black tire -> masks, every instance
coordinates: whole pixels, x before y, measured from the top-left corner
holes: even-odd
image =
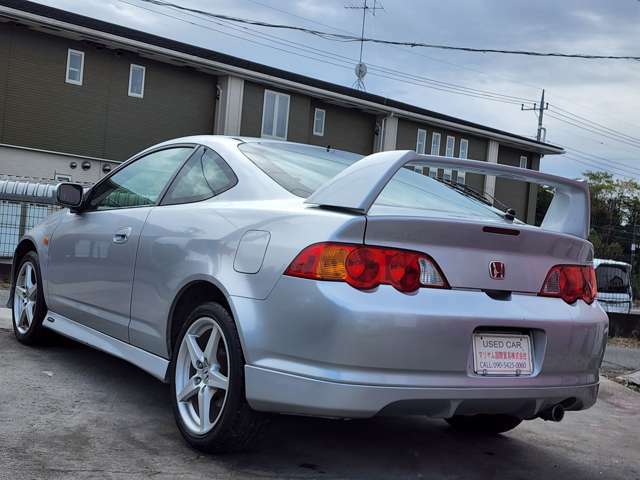
[[[227,310],[218,303],[209,302],[196,307],[187,318],[174,344],[172,359],[170,367],[171,400],[177,425],[182,435],[189,444],[196,449],[208,453],[231,453],[247,450],[255,443],[266,422],[266,416],[251,409],[246,400],[245,391],[244,370],[245,362],[237,330],[233,319]],[[203,317],[212,318],[220,327],[225,337],[230,360],[227,366],[227,372],[229,383],[226,400],[217,422],[211,431],[202,435],[197,435],[190,431],[184,423],[179,410],[176,389],[176,368],[179,350],[182,341],[189,328],[194,322]]]
[[[470,416],[456,416],[446,419],[450,426],[459,431],[493,434],[503,433],[511,430],[517,427],[523,420],[514,416],[499,414],[481,414]]]
[[[33,345],[39,343],[44,337],[45,329],[42,324],[47,312],[47,308],[44,297],[42,286],[42,278],[40,270],[38,256],[35,251],[29,251],[19,261],[12,280],[11,289],[11,297],[15,302],[16,288],[16,284],[19,274],[26,263],[30,263],[32,265],[37,284],[36,299],[33,320],[27,331],[23,333],[18,330],[18,324],[15,315],[15,310],[13,302],[11,307],[12,313],[12,321],[14,333],[18,341],[27,345]]]

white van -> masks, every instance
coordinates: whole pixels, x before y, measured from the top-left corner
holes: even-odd
[[[633,302],[633,295],[631,283],[631,264],[618,261],[603,259],[594,259],[594,265],[596,273],[598,292],[598,301],[604,310],[609,313],[619,313],[628,314],[631,310]]]

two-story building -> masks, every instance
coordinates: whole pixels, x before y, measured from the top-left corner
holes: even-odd
[[[69,180],[93,183],[135,152],[166,139],[195,134],[219,134],[273,138],[320,145],[365,154],[383,150],[404,149],[538,169],[541,156],[564,153],[563,148],[390,99],[308,77],[24,0],[0,0],[0,178],[16,178],[43,181]],[[535,210],[536,188],[504,179],[441,170],[423,173],[445,177],[468,185],[515,209],[519,218],[532,222]]]

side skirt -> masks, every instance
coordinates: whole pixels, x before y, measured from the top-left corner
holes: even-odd
[[[48,310],[43,326],[72,339],[120,358],[138,367],[166,383],[166,377],[169,361],[139,348],[80,324],[61,315]]]

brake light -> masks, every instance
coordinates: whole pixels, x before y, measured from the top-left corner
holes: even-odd
[[[285,275],[318,280],[343,281],[358,289],[368,290],[387,283],[402,292],[415,292],[419,287],[440,288],[449,288],[447,281],[437,265],[428,255],[418,252],[392,248],[336,243],[320,243],[309,246],[297,256],[285,271]]]
[[[575,302],[580,298],[588,304],[592,304],[597,295],[597,288],[595,271],[593,266],[565,265],[556,265],[549,270],[544,283],[539,295],[544,296],[561,298],[566,302],[570,304]]]

